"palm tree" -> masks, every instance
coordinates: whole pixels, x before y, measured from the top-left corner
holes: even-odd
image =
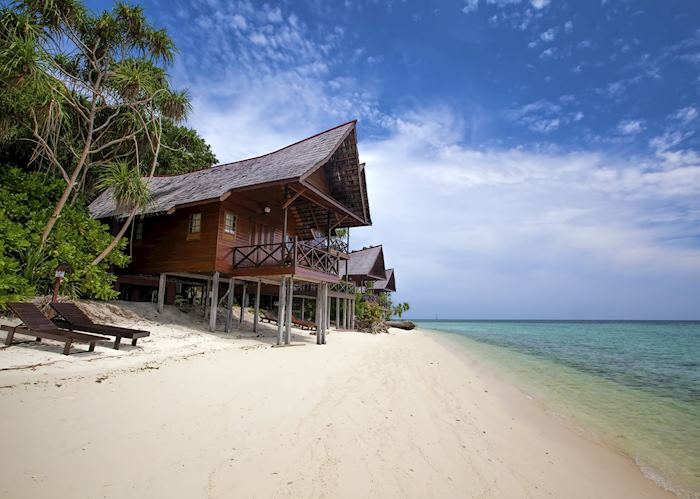
[[[96,265],[109,255],[116,246],[139,211],[144,209],[150,201],[151,197],[147,182],[141,176],[139,168],[132,168],[127,162],[121,161],[106,165],[100,174],[97,184],[98,189],[103,190],[111,189],[116,206],[115,212],[129,215],[124,223],[109,245],[92,261],[91,265]]]

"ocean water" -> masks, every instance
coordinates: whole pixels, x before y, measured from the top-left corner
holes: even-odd
[[[545,404],[547,409],[564,417],[596,437],[630,456],[648,477],[684,498],[700,498],[700,322],[632,321],[416,321],[420,328],[450,335],[449,340],[459,342],[513,383]]]

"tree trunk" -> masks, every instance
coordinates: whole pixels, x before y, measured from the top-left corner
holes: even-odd
[[[91,262],[91,265],[96,265],[98,264],[111,253],[118,243],[123,236],[133,219],[136,215],[138,211],[138,206],[132,210],[132,211],[118,233],[113,239],[111,243]]]
[[[41,243],[42,247],[47,240],[67,201],[69,196],[73,189],[88,158],[92,142],[98,95],[101,89],[102,74],[99,74],[96,85],[93,89],[93,94],[90,112],[88,119],[88,126],[84,148],[73,172],[65,188],[61,197],[56,205],[54,210],[48,221],[42,234]]]

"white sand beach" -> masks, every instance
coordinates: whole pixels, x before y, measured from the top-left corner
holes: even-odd
[[[674,497],[643,476],[631,460],[587,438],[482,366],[478,360],[435,340],[431,332],[391,330],[390,334],[374,335],[352,332],[331,332],[326,346],[315,346],[313,336],[296,330],[293,347],[272,348],[273,327],[265,326],[265,335],[206,333],[202,324],[171,308],[159,317],[151,304],[130,304],[127,313],[108,305],[91,304],[90,311],[94,317],[152,330],[151,337],[117,352],[103,346],[92,352],[61,356],[59,347],[21,345],[0,349],[0,442],[0,497],[14,498],[292,497],[587,498],[657,498]]]

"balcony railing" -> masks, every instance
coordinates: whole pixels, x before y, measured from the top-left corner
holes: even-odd
[[[349,248],[347,239],[340,237],[331,237],[330,240],[325,237],[321,237],[323,238],[318,238],[303,240],[306,243],[315,247],[333,250],[339,253],[346,254],[349,252]]]
[[[340,257],[332,252],[303,240],[294,239],[291,241],[276,243],[234,247],[233,252],[233,266],[237,269],[260,269],[278,267],[284,268],[285,272],[295,273],[297,266],[338,277]]]
[[[346,281],[342,281],[330,285],[330,290],[335,292],[347,294],[355,294],[355,286],[352,282]]]

